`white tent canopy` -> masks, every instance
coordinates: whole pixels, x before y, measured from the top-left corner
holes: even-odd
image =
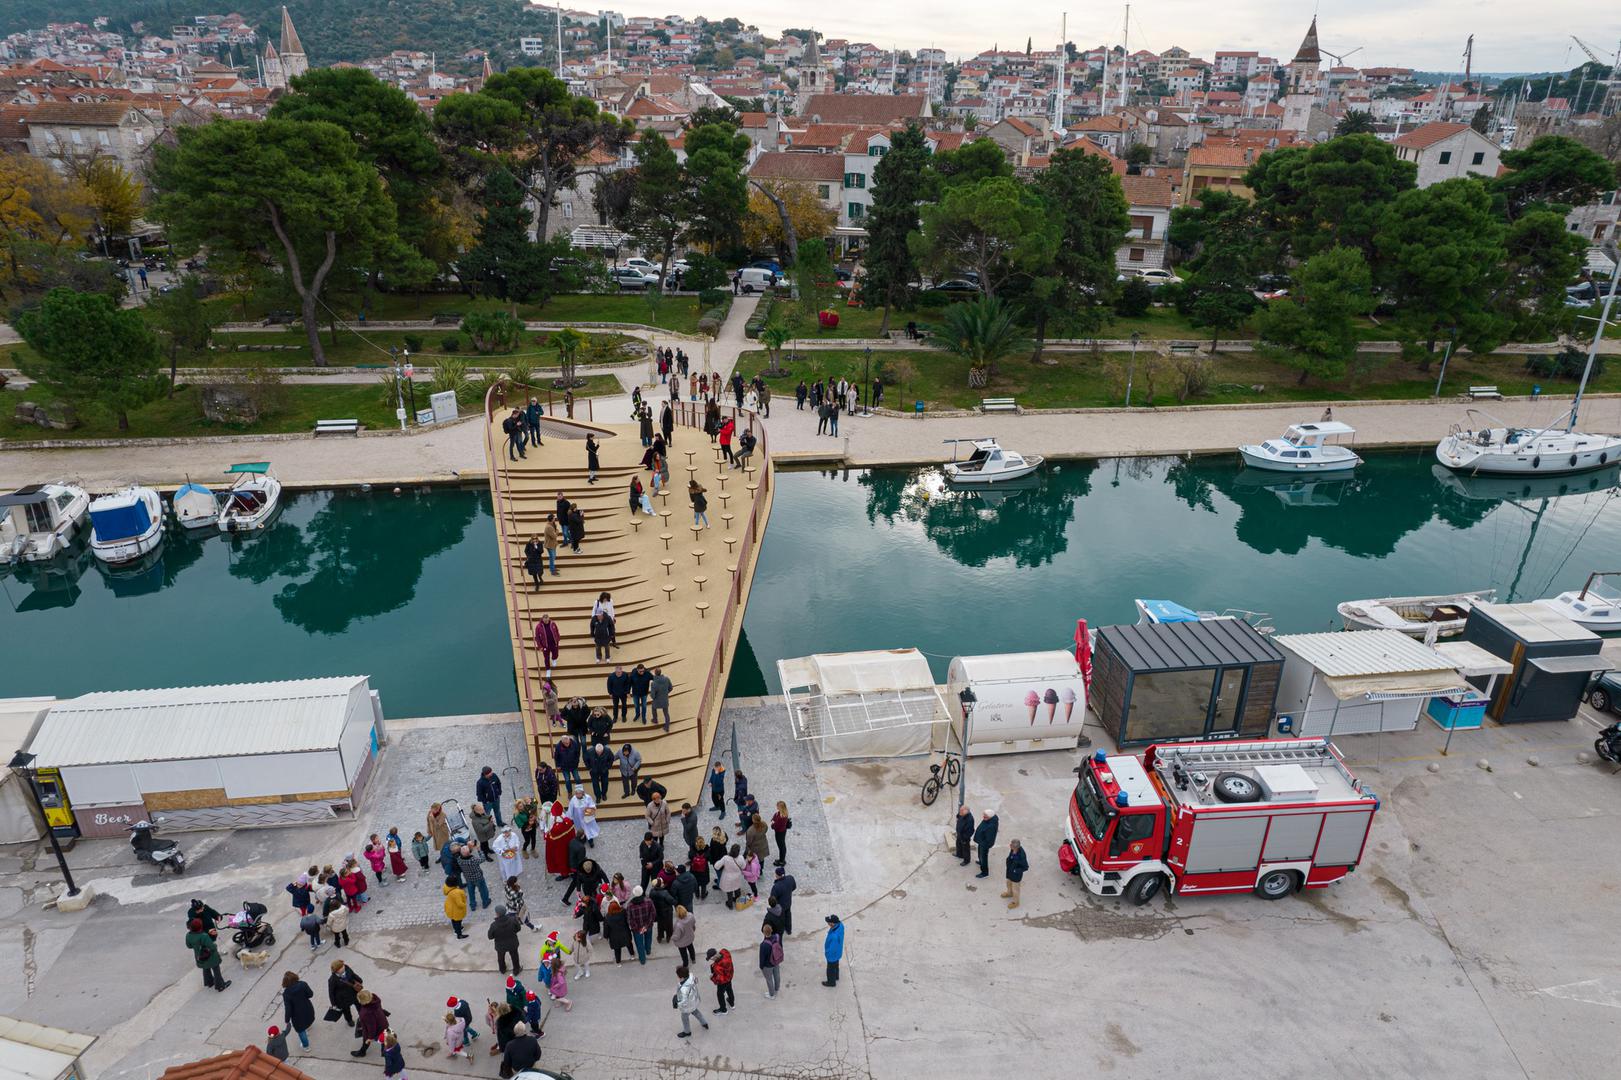
[[[950,719],[926,659],[916,648],[814,655],[777,661],[779,674],[794,739],[810,743],[819,760],[861,757],[886,757],[925,753],[929,751],[932,725]]]

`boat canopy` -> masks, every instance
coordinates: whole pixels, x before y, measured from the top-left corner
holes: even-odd
[[[29,485],[7,495],[0,495],[0,507],[23,506],[32,505],[48,501],[49,495],[44,490],[42,485]]]
[[[248,463],[240,463],[231,465],[226,471],[227,474],[264,474],[270,471],[270,462],[250,462]]]
[[[1349,425],[1335,421],[1322,421],[1290,425],[1285,435],[1285,440],[1298,445],[1315,445],[1320,443],[1324,438],[1334,436],[1355,435],[1355,429]]]
[[[1191,609],[1174,601],[1151,599],[1144,599],[1139,601],[1143,609],[1154,621],[1162,624],[1201,621],[1200,615]]]
[[[145,502],[137,499],[123,505],[98,508],[92,507],[90,512],[96,537],[105,542],[120,540],[144,535],[152,525]]]
[[[196,483],[188,482],[178,489],[175,493],[175,500],[190,494],[200,494],[211,498],[215,495],[210,489]]]

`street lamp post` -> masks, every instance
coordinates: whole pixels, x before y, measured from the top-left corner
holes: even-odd
[[[1441,392],[1450,355],[1456,341],[1457,330],[1455,326],[1447,343],[1434,392],[1432,397],[1439,397]]]
[[[972,711],[977,701],[977,697],[971,687],[966,687],[958,694],[963,713],[963,729],[961,734],[962,776],[959,785],[958,810],[961,811],[965,803],[967,775],[967,748],[970,736]]]
[[[1134,373],[1135,354],[1140,340],[1140,333],[1135,331],[1130,336],[1131,351],[1128,363],[1128,382],[1126,390],[1125,403],[1126,408],[1130,408]]]
[[[34,754],[19,749],[10,761],[9,766],[27,786],[46,832],[66,885],[68,896],[77,896],[80,891],[75,883],[53,828],[46,816],[46,812],[40,797],[34,770],[30,767],[35,759]]]
[[[393,365],[394,383],[396,391],[396,415],[403,433],[406,429],[406,415],[401,384],[402,372],[397,347],[389,347]]]
[[[865,354],[864,395],[866,399],[866,414],[871,415],[872,400],[871,357],[872,347],[866,346]]]
[[[410,359],[408,348],[401,351],[404,359],[403,372],[409,394],[410,406],[410,414],[414,424],[416,416],[416,408],[414,394],[414,367]]]

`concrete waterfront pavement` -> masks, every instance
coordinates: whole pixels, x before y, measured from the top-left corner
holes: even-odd
[[[676,1040],[673,948],[656,946],[649,964],[617,967],[598,945],[591,980],[570,979],[574,1011],[549,1013],[542,1066],[584,1078],[856,1078],[1177,1074],[1211,1080],[1270,1067],[1281,1075],[1596,1079],[1613,1071],[1604,1031],[1616,984],[1603,948],[1621,870],[1607,856],[1618,819],[1612,770],[1575,762],[1592,737],[1594,717],[1574,721],[1459,733],[1445,758],[1439,729],[1340,739],[1353,768],[1385,798],[1362,867],[1335,887],[1268,903],[1250,896],[1162,898],[1142,908],[1093,897],[1055,865],[1074,752],[973,758],[968,771],[967,806],[999,813],[1002,831],[987,880],[956,864],[944,847],[952,801],[920,806],[921,760],[866,761],[810,766],[788,797],[797,819],[820,805],[838,877],[801,878],[780,998],[766,1001],[754,958],[761,908],[729,913],[713,898],[697,903],[699,951],[723,945],[735,954],[739,1009],[717,1019],[706,972],[698,980],[712,1029]],[[97,1080],[148,1079],[167,1065],[263,1041],[266,1025],[280,1022],[280,972],[300,971],[324,1008],[324,975],[333,956],[348,958],[390,1010],[413,1076],[496,1075],[487,1034],[470,1062],[445,1062],[439,1018],[450,993],[473,1001],[481,1032],[484,1000],[502,996],[482,911],[469,920],[469,941],[455,941],[444,924],[378,926],[371,908],[352,919],[353,947],[310,954],[279,885],[309,861],[348,850],[382,822],[366,809],[359,823],[183,837],[196,878],[137,873],[120,841],[83,841],[69,858],[105,892],[86,915],[72,917],[7,902],[0,948],[25,976],[0,989],[0,1012],[104,1035],[88,1059]],[[206,995],[180,941],[179,917],[192,895],[225,909],[247,896],[268,902],[278,933],[269,963],[247,971],[228,958],[229,991]],[[379,813],[403,814],[426,766],[406,740],[420,731],[432,756],[463,734],[469,751],[462,781],[470,785],[491,731],[510,717],[402,721],[382,763]],[[317,1019],[308,1053],[294,1046],[292,1063],[323,1079],[375,1078],[378,1057],[352,1061],[353,1036]],[[55,870],[34,848],[0,855],[0,897],[36,899]],[[757,739],[745,762],[788,737],[777,700],[731,700],[725,712]],[[533,916],[542,929],[573,928],[556,899],[561,889],[532,861],[524,874]],[[841,985],[820,987],[822,916],[837,912],[848,927]],[[998,896],[1007,841],[1016,837],[1031,854],[1022,908],[1010,912]],[[522,958],[531,973],[539,936],[524,932]],[[617,838],[597,844],[605,861],[629,849]],[[755,786],[793,781],[753,768]],[[396,883],[372,893],[391,904]]]

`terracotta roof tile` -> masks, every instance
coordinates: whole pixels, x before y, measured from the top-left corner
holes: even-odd
[[[883,125],[895,120],[923,116],[926,99],[919,95],[879,95],[820,94],[810,96],[801,112],[804,117],[819,117],[822,122],[869,125]]]
[[[29,116],[29,123],[35,125],[56,125],[114,127],[119,126],[132,110],[132,106],[127,102],[70,102],[48,101],[35,105]]]
[[[161,1080],[314,1080],[309,1075],[294,1067],[278,1060],[256,1047],[251,1046],[242,1050],[167,1069],[162,1075]]]
[[[759,156],[749,170],[750,176],[762,179],[770,178],[816,182],[843,182],[843,161],[839,156],[831,154],[782,152],[767,152]]]
[[[1451,122],[1431,122],[1423,125],[1408,132],[1393,140],[1395,145],[1413,149],[1424,149],[1470,128],[1470,124]]]
[[[1120,178],[1128,203],[1132,206],[1159,207],[1170,207],[1174,205],[1174,189],[1170,179],[1163,177],[1139,175],[1127,175]]]

